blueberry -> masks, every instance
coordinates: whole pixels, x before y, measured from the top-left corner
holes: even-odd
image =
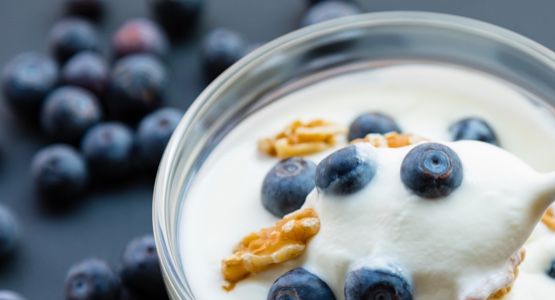
[[[184,112],[178,109],[168,107],[159,109],[147,115],[142,119],[137,128],[136,141],[138,155],[141,161],[149,168],[157,169],[165,149],[173,132],[183,116]]]
[[[330,20],[343,17],[348,16],[354,15],[362,13],[361,9],[353,2],[347,1],[322,1],[311,6],[308,10],[303,17],[301,21],[301,27],[303,27]]]
[[[19,227],[15,217],[6,207],[0,205],[0,259],[5,257],[13,253],[17,245],[19,238]]]
[[[112,46],[114,54],[118,58],[132,54],[146,53],[156,55],[160,57],[165,57],[167,54],[169,45],[168,38],[159,26],[154,22],[145,18],[136,18],[126,21],[114,34],[112,40]]]
[[[54,144],[43,148],[36,153],[32,160],[31,167],[31,175],[33,185],[39,194],[45,199],[54,201],[54,203],[63,203],[80,194],[86,186],[88,175],[87,167],[85,161],[79,152],[71,146],[63,144]]]
[[[267,299],[270,300],[334,300],[336,299],[328,285],[315,275],[302,268],[297,268],[285,273],[276,280],[271,287]]]
[[[366,113],[361,115],[354,120],[350,125],[349,130],[348,137],[349,141],[360,138],[364,138],[368,134],[383,134],[394,131],[400,133],[401,130],[394,120],[387,116],[383,114],[373,112],[375,113]]]
[[[105,9],[105,0],[65,0],[65,7],[66,11],[69,15],[73,15],[90,18],[92,19],[96,19],[100,18],[103,14]]]
[[[312,162],[299,157],[293,157],[281,161],[276,164],[265,177],[262,188],[262,203],[267,210],[274,215],[280,218],[298,209],[303,205],[308,194],[312,191],[315,186],[314,177],[315,179],[316,165]]]
[[[361,266],[350,269],[348,273],[345,282],[344,288],[345,300],[387,299],[396,300],[413,300],[412,287],[408,279],[398,270],[387,268],[374,268],[367,266]]]
[[[58,67],[55,61],[39,53],[31,52],[27,52],[17,56],[9,62],[3,70],[2,83],[2,90],[5,98],[10,106],[17,112],[31,120],[37,120],[43,100],[50,91],[55,88],[58,81],[59,71]]]
[[[133,167],[133,162],[134,142],[132,130],[126,125],[116,122],[99,123],[87,131],[82,141],[81,148],[90,170],[95,179],[102,181],[115,180],[120,180],[130,173]]]
[[[202,60],[205,76],[208,81],[212,80],[240,59],[244,54],[245,49],[247,45],[246,41],[243,36],[236,32],[225,28],[216,28],[207,33],[203,39],[201,52],[202,56]]]
[[[169,32],[173,34],[178,34],[187,32],[196,24],[203,6],[203,0],[150,0],[151,9],[157,21]]]
[[[368,158],[363,156],[357,150],[357,145],[350,145],[331,154],[319,163],[316,170],[316,185],[318,189],[327,194],[338,195],[345,195],[354,193],[360,190],[370,183],[376,172],[374,163]]]
[[[138,296],[142,299],[168,299],[157,253],[154,239],[152,235],[147,235],[131,240],[124,250],[120,275],[123,284],[133,295]]]
[[[156,57],[146,54],[138,54],[125,57],[116,62],[111,73],[109,83],[109,96],[106,104],[108,109],[112,116],[128,122],[136,122],[146,114],[160,106],[165,96],[168,83],[168,76],[164,67]]]
[[[109,66],[107,62],[100,54],[93,52],[86,51],[77,54],[68,60],[62,69],[61,76],[61,80],[64,84],[78,86],[86,89],[94,93],[98,97],[104,97],[109,75]]]
[[[0,300],[25,300],[25,298],[19,294],[15,292],[11,291],[4,290],[0,290]]]
[[[41,122],[42,128],[46,133],[57,141],[72,143],[78,142],[81,138],[85,131],[100,121],[102,117],[102,110],[95,96],[88,91],[78,87],[68,86],[63,86],[53,91],[45,100],[41,113]]]
[[[66,276],[65,286],[66,300],[118,300],[120,295],[121,285],[118,277],[115,273],[105,261],[95,258],[89,258],[74,265],[70,268]]]
[[[555,279],[555,259],[553,262],[552,260],[550,267],[547,271],[547,275],[552,278]]]
[[[498,140],[495,133],[491,127],[483,120],[478,118],[467,118],[454,123],[449,129],[453,141],[464,140],[473,140],[480,141],[492,144],[498,146],[499,144]]]
[[[75,54],[82,51],[98,51],[99,47],[99,39],[96,30],[90,22],[80,18],[70,17],[59,21],[54,25],[49,34],[49,41],[52,54],[58,61],[62,63],[66,61]]]
[[[435,143],[425,143],[415,147],[409,151],[403,160],[400,172],[402,181],[407,188],[417,195],[426,198],[432,199],[447,196],[460,186],[463,178],[463,168],[459,157],[452,149],[444,145]]]

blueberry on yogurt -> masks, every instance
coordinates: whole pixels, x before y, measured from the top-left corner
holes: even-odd
[[[548,270],[547,271],[547,275],[552,278],[555,279],[555,260],[553,261],[552,261]]]
[[[365,113],[356,118],[351,124],[349,128],[348,138],[350,142],[351,141],[360,138],[364,138],[368,134],[383,134],[394,131],[397,132],[401,132],[400,128],[392,118],[386,115],[380,113],[372,112],[369,113]]]
[[[336,299],[333,293],[330,289],[327,284],[315,275],[302,268],[297,268],[285,273],[274,282],[269,292],[267,299],[270,300],[334,300]]]
[[[485,142],[494,145],[499,146],[499,143],[495,133],[491,127],[482,119],[472,117],[460,120],[449,127],[449,131],[451,135],[453,141],[466,140],[473,140]]]
[[[365,300],[370,299],[375,300],[379,299],[404,300],[412,300],[413,298],[411,285],[408,279],[404,277],[401,273],[392,270],[377,268],[373,268],[364,266],[350,270],[345,281],[344,290],[346,300]]]
[[[452,149],[444,145],[436,143],[426,143],[417,146],[408,152],[402,163],[400,173],[403,184],[411,191],[417,195],[426,198],[431,199],[448,196],[452,192],[460,186],[463,178],[463,168],[459,157]]]
[[[303,205],[307,196],[315,186],[314,177],[315,179],[316,165],[312,162],[299,157],[293,157],[281,161],[276,164],[265,177],[262,188],[262,202],[265,208],[274,215],[281,218],[281,217],[298,209]]]
[[[345,195],[354,193],[360,190],[370,183],[375,174],[376,170],[375,166],[371,160],[367,157],[363,157],[357,150],[357,145],[351,145],[333,153],[320,162],[316,169],[316,185],[319,190],[327,194],[340,195]]]

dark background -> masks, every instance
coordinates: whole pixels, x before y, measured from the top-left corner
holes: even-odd
[[[0,290],[8,289],[20,292],[29,299],[64,299],[63,289],[65,274],[69,266],[89,256],[98,256],[117,266],[121,254],[128,241],[134,237],[152,232],[151,210],[152,178],[138,177],[118,186],[91,190],[81,199],[82,203],[70,211],[60,214],[53,214],[42,209],[30,186],[28,171],[31,158],[39,148],[50,143],[38,130],[20,121],[10,112],[1,98],[0,105],[0,130],[2,138],[0,144],[0,202],[12,210],[19,219],[23,235],[17,255],[0,266]],[[165,104],[186,109],[205,86],[198,58],[199,41],[203,33],[213,27],[222,26],[241,32],[252,42],[265,42],[296,29],[299,19],[307,8],[308,0],[207,0],[198,27],[186,38],[174,43],[168,65],[172,73],[171,92]],[[442,12],[474,18],[508,28],[535,40],[551,49],[555,49],[555,1],[546,0],[358,0],[365,12],[392,10],[412,10]],[[19,52],[33,50],[48,52],[46,37],[52,24],[63,15],[62,0],[0,0],[0,67]],[[150,15],[145,0],[107,0],[107,14],[97,25],[105,41],[104,53],[109,54],[108,42],[112,32],[128,18]]]

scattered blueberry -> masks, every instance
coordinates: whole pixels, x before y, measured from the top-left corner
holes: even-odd
[[[61,80],[64,84],[78,86],[86,89],[92,92],[99,98],[104,96],[108,81],[109,73],[109,66],[106,60],[100,54],[93,52],[86,51],[77,54],[68,60],[62,69],[61,76]]]
[[[111,73],[109,83],[109,96],[106,103],[109,113],[118,118],[130,122],[136,122],[146,114],[160,106],[165,96],[168,84],[168,75],[163,65],[156,57],[146,54],[138,54],[125,57],[116,62]]]
[[[98,19],[104,14],[105,4],[104,0],[65,0],[65,7],[66,11],[69,15],[73,15],[91,18],[92,19]]]
[[[412,300],[413,298],[411,284],[402,274],[383,269],[374,269],[365,267],[361,267],[348,272],[345,282],[344,291],[346,300],[386,299],[405,300]]]
[[[169,32],[173,34],[176,34],[188,32],[196,23],[199,18],[203,5],[203,0],[150,0],[151,9],[157,21]]]
[[[552,278],[555,279],[555,259],[553,262],[552,260],[550,267],[547,272],[547,275]]]
[[[370,183],[375,174],[376,170],[375,165],[367,158],[361,157],[357,150],[357,145],[350,145],[331,154],[319,163],[316,170],[316,186],[322,191],[327,194],[340,195],[352,194],[360,190]]]
[[[335,300],[335,297],[328,285],[315,275],[302,268],[297,268],[285,273],[276,280],[271,287],[267,299],[270,300]]]
[[[303,17],[301,21],[301,27],[303,27],[330,20],[334,19],[358,14],[362,13],[361,9],[353,2],[349,1],[323,1],[315,4],[310,7]]]
[[[206,79],[211,81],[237,61],[243,56],[247,45],[246,40],[238,32],[223,28],[216,28],[207,33],[204,38],[202,44],[202,61]]]
[[[118,300],[120,295],[121,285],[118,277],[108,264],[102,260],[94,258],[89,258],[74,265],[70,268],[66,276],[65,288],[66,300]]]
[[[184,112],[178,109],[166,107],[168,108],[161,108],[147,115],[142,119],[137,128],[136,141],[138,157],[148,168],[157,169],[165,149],[173,132],[183,116]]]
[[[146,299],[155,299],[160,300],[168,298],[159,262],[154,239],[152,235],[145,236],[136,238],[130,241],[123,254],[122,261],[122,266],[120,272],[120,277],[124,286],[134,295]]]
[[[360,138],[364,138],[368,134],[383,134],[394,131],[399,133],[402,131],[392,118],[380,113],[365,113],[356,118],[351,124],[349,128],[348,138],[350,142],[351,141]]]
[[[58,81],[59,71],[58,67],[55,61],[42,54],[33,52],[27,52],[17,56],[9,62],[3,70],[2,83],[2,90],[5,98],[10,106],[17,112],[31,120],[37,120],[43,100],[46,96],[56,85]]]
[[[444,197],[448,195],[460,186],[463,178],[463,168],[459,157],[452,149],[444,145],[435,143],[425,143],[415,147],[407,153],[402,163],[400,172],[402,181],[407,188],[419,196],[430,199]]]
[[[15,292],[4,290],[0,290],[0,300],[25,300],[25,298],[19,294]]]
[[[46,133],[57,141],[72,143],[78,142],[86,131],[101,120],[102,116],[102,110],[95,96],[87,90],[78,87],[68,86],[63,86],[55,90],[46,98],[41,111],[41,124],[42,128]]]
[[[17,245],[19,238],[19,227],[17,223],[16,219],[12,213],[8,209],[2,205],[0,205],[0,259],[9,255],[13,253]]]
[[[293,157],[281,161],[276,164],[265,177],[262,188],[262,203],[265,208],[274,215],[280,218],[298,209],[303,205],[308,194],[312,191],[315,186],[315,181],[316,165],[312,162],[299,157]]]
[[[101,181],[120,180],[131,172],[133,165],[133,157],[134,147],[133,132],[128,126],[117,122],[107,122],[98,124],[88,130],[82,140],[81,149],[84,156],[87,162],[92,175],[97,179]]]
[[[480,141],[492,144],[498,146],[499,144],[496,135],[493,130],[484,120],[477,118],[466,118],[455,123],[449,128],[453,141],[464,140],[473,140]]]
[[[56,203],[63,203],[78,195],[83,191],[86,186],[88,175],[86,163],[82,156],[76,149],[69,145],[63,144],[54,144],[43,148],[36,153],[32,160],[31,167],[31,176],[33,185],[40,195],[45,199],[53,201]]]
[[[114,34],[112,40],[112,46],[116,59],[131,54],[147,53],[163,57],[167,55],[169,44],[167,37],[160,27],[154,22],[145,18],[137,18],[126,21]]]
[[[49,34],[49,41],[52,54],[59,62],[63,63],[78,52],[85,51],[98,51],[99,47],[99,39],[95,28],[90,22],[80,18],[70,17],[59,21],[54,25]]]

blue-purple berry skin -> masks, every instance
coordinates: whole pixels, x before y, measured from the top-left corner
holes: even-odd
[[[272,214],[280,218],[300,208],[304,203],[307,196],[315,187],[315,180],[316,164],[301,157],[292,157],[278,162],[268,173],[263,182],[261,196],[263,206]]]
[[[120,277],[124,286],[133,295],[141,299],[168,299],[168,297],[161,270],[156,248],[155,241],[152,235],[147,235],[135,238],[129,242],[124,251],[122,258],[120,273]]]
[[[271,287],[266,300],[334,300],[336,299],[333,293],[327,284],[315,275],[302,268],[297,268],[285,273],[276,280]]]
[[[136,138],[137,154],[140,161],[147,169],[156,170],[159,164],[165,149],[174,131],[184,114],[182,110],[176,108],[164,107],[166,108],[161,108],[145,116],[138,125],[137,129]]]
[[[92,177],[98,181],[104,182],[113,181],[119,181],[125,179],[133,169],[134,165],[134,133],[130,127],[119,122],[112,121],[98,124],[89,129],[83,138],[81,145],[81,150],[88,164],[90,171]]]
[[[20,237],[20,233],[18,222],[16,218],[12,212],[6,207],[0,204],[0,259],[4,258],[11,254],[16,250]]]
[[[323,193],[331,195],[346,195],[355,193],[367,186],[372,180],[376,172],[376,167],[374,163],[367,159],[363,159],[357,151],[356,145],[350,145],[331,154],[322,160],[318,165],[316,169],[316,187]]]
[[[0,300],[26,300],[22,295],[16,292],[12,291],[4,290],[0,290]]]
[[[413,295],[412,286],[409,280],[401,274],[386,270],[365,268],[349,271],[345,283],[344,288],[345,300],[385,299],[406,300],[413,300]]]
[[[246,39],[240,34],[232,30],[224,28],[215,28],[207,33],[204,37],[202,43],[201,53],[205,79],[211,81],[244,56],[244,53],[247,46]]]
[[[453,141],[466,140],[473,140],[485,142],[494,145],[499,146],[499,142],[497,137],[493,129],[487,122],[482,119],[474,117],[470,117],[458,121],[451,125],[449,129]]]
[[[95,258],[88,258],[70,267],[67,273],[65,283],[65,300],[118,300],[121,293],[121,283],[117,275],[105,261]]]
[[[53,91],[46,99],[41,112],[41,125],[43,130],[56,141],[60,142],[75,143],[79,142],[85,132],[91,127],[99,122],[103,116],[102,108],[95,95],[84,89],[72,86],[63,86]]]
[[[99,98],[102,98],[105,94],[108,82],[110,70],[108,63],[104,57],[98,53],[89,51],[83,51],[85,52],[78,53],[66,62],[62,69],[61,76],[61,82],[67,85],[79,86],[92,92]]]
[[[394,131],[400,133],[401,130],[398,124],[390,117],[384,114],[375,112],[369,112],[363,114],[359,116],[350,124],[348,136],[349,142],[355,139],[364,138],[368,134],[383,134],[388,133]]]
[[[16,112],[20,115],[32,121],[37,122],[39,113],[45,97],[56,87],[59,79],[59,69],[56,62],[52,59],[40,53],[34,52],[26,52],[16,56],[4,67],[2,75],[2,91],[7,104]]]
[[[418,145],[409,151],[402,162],[400,173],[402,182],[408,190],[421,197],[428,199],[435,199],[445,197],[452,193],[461,185],[463,178],[463,166],[458,154],[449,147],[441,144],[431,142]]]
[[[348,16],[355,15],[362,13],[361,9],[360,9],[356,3],[349,1],[333,1],[322,1],[318,3],[312,4],[301,20],[301,27],[309,26],[315,24],[330,20]]]
[[[114,34],[112,40],[112,48],[115,59],[134,54],[150,54],[158,56],[160,58],[165,58],[169,50],[169,40],[165,33],[158,24],[146,18],[137,18],[126,21]]]
[[[131,123],[137,122],[145,115],[159,107],[163,102],[166,96],[168,84],[168,74],[163,64],[154,56],[146,54],[137,54],[124,57],[119,60],[115,63],[110,76],[109,85],[109,96],[106,101],[106,106],[111,117]]]
[[[85,19],[74,17],[68,17],[57,22],[52,28],[49,34],[49,42],[52,55],[61,63],[65,63],[69,58],[82,51],[98,51],[100,46],[100,42],[97,31],[91,23]]]
[[[31,175],[33,186],[40,196],[48,200],[60,203],[73,199],[83,192],[86,187],[88,179],[88,169],[85,161],[81,154],[72,146],[65,144],[53,144],[43,148],[36,153],[31,162]]]

